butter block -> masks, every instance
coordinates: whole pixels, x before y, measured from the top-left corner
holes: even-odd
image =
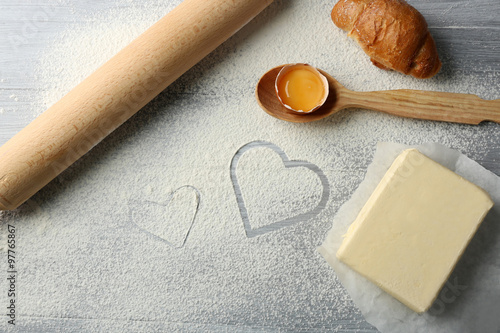
[[[398,156],[349,228],[337,253],[337,258],[368,279],[392,296],[419,314],[428,310],[436,298],[477,229],[488,212],[493,206],[493,201],[484,190],[422,154],[417,149],[407,149]]]

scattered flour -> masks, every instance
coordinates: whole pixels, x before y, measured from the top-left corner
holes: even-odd
[[[442,73],[430,80],[422,81],[374,68],[356,44],[330,22],[331,1],[278,1],[181,78],[145,108],[33,198],[40,206],[36,211],[26,208],[0,216],[4,223],[15,220],[22,236],[19,270],[23,272],[23,291],[19,299],[28,322],[50,325],[44,318],[85,318],[105,331],[119,331],[122,324],[138,325],[138,330],[189,328],[200,331],[223,331],[229,327],[246,331],[357,331],[370,332],[374,329],[365,322],[331,269],[315,251],[330,227],[333,216],[361,182],[379,140],[413,144],[434,141],[457,149],[480,161],[490,154],[489,146],[500,141],[500,132],[495,124],[471,126],[404,119],[370,111],[346,110],[319,122],[304,124],[291,124],[272,118],[260,110],[254,98],[254,89],[259,77],[270,68],[286,63],[307,62],[329,72],[348,88],[356,90],[415,89],[471,93],[490,99],[499,97],[499,72],[487,72],[481,75],[451,70],[453,59],[445,59]],[[281,148],[290,159],[311,162],[323,171],[330,183],[330,198],[323,211],[312,219],[254,238],[246,237],[230,177],[230,162],[240,147],[255,140],[265,140]],[[86,20],[72,22],[41,55],[34,69],[40,92],[33,104],[33,117],[46,109],[179,2],[115,0],[117,5],[86,13]],[[284,169],[272,152],[260,150],[244,153],[239,176],[253,222],[260,226],[269,223],[268,219],[285,218],[309,210],[318,200],[318,178],[305,170]],[[188,236],[182,241],[186,225],[169,233],[158,226],[169,217],[144,204],[132,210],[131,201],[165,203],[177,189],[188,185],[199,191],[199,206]],[[188,221],[194,205],[192,200],[186,213],[178,205],[172,219]],[[50,225],[37,225],[41,213],[50,217]],[[285,203],[296,202],[296,198],[305,198],[287,211]]]
[[[253,228],[263,227],[277,221],[285,220],[312,210],[316,207],[321,199],[322,186],[318,177],[313,171],[304,167],[285,168],[283,159],[273,150],[269,148],[256,148],[245,153],[239,161],[237,168],[238,181],[241,188],[244,201]]]
[[[140,199],[133,199],[129,201],[130,213],[130,219],[140,228],[144,231],[165,241],[172,246],[178,248],[183,247],[193,225],[199,206],[199,192],[194,188],[185,186],[178,189],[171,194],[166,200],[162,202]]]

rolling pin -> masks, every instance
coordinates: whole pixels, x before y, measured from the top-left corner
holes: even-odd
[[[269,5],[274,0],[185,0],[179,5],[37,118],[0,148],[0,210],[11,210],[16,208],[28,199],[133,115],[184,73],[236,32]]]

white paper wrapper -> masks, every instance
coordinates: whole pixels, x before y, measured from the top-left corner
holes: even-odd
[[[365,178],[350,200],[341,207],[334,219],[332,228],[318,250],[334,269],[338,277],[368,321],[383,333],[395,332],[399,333],[422,332],[428,333],[441,332],[489,332],[496,333],[500,332],[500,178],[460,153],[438,144],[426,144],[419,146],[410,146],[418,149],[424,154],[486,190],[496,204],[483,222],[430,310],[423,314],[417,314],[338,260],[335,255],[342,241],[342,237],[394,160],[402,151],[411,147],[399,144],[382,143],[378,145],[372,164],[369,167]]]

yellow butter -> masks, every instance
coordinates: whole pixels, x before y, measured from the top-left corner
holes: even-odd
[[[400,154],[389,169],[349,229],[337,253],[337,258],[413,310],[420,313],[429,309],[452,270],[487,213],[493,207],[493,202],[485,191],[414,149],[409,149]]]

